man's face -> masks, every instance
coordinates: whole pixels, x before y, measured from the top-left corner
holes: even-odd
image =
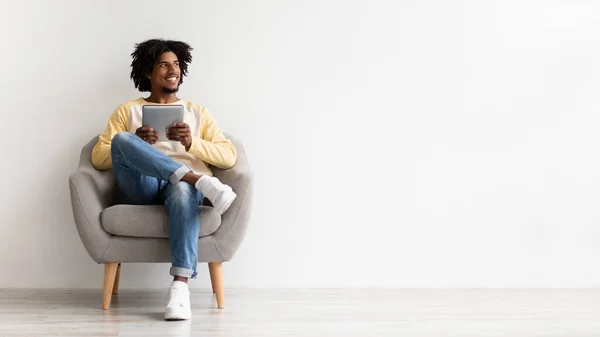
[[[175,53],[169,51],[160,55],[153,67],[152,73],[148,75],[151,82],[151,87],[154,89],[159,88],[164,93],[176,93],[179,88],[180,78],[181,72],[180,74],[179,62]]]

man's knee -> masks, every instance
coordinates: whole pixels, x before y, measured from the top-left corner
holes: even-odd
[[[118,132],[113,138],[111,142],[111,147],[112,145],[116,145],[118,146],[126,143],[131,141],[136,136],[128,132]]]
[[[118,132],[113,138],[111,142],[111,156],[113,160],[120,158],[114,154],[122,154],[122,150],[126,148],[132,144],[132,140],[136,136],[128,132]]]

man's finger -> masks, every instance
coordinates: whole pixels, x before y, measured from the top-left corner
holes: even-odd
[[[178,135],[190,135],[190,132],[185,130],[175,130],[168,133],[171,133],[169,134]]]
[[[158,135],[158,133],[154,132],[142,132],[138,133],[138,136],[143,137],[157,137]]]
[[[167,128],[167,133],[181,133],[186,134],[190,133],[190,129],[188,128],[169,128],[168,130]]]
[[[167,128],[167,132],[190,132],[190,131],[189,127],[185,126],[187,127],[173,127]]]
[[[190,127],[185,123],[181,122],[175,122],[174,124],[173,122],[173,127],[180,128],[186,128]]]
[[[167,137],[174,138],[172,139],[176,138],[178,139],[185,138],[189,137],[189,134],[183,133],[172,133],[167,135],[169,136]]]
[[[154,139],[154,140],[158,139],[158,136],[152,133],[144,133],[146,134],[141,134],[137,136],[141,138],[141,139],[146,140]]]
[[[143,126],[139,128],[136,130],[139,132],[152,132],[154,131],[153,128],[147,126]]]
[[[174,134],[176,135],[171,135],[169,139],[174,140],[179,140],[177,141],[184,140],[185,140],[189,138],[189,137],[190,136],[186,135]]]
[[[183,129],[172,129],[166,132],[168,134],[190,134],[189,130]]]

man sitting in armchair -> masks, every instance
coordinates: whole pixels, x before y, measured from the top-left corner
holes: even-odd
[[[164,204],[168,210],[169,239],[172,258],[170,273],[174,278],[169,289],[165,315],[166,320],[181,320],[191,318],[190,295],[187,284],[188,278],[195,278],[197,273],[199,222],[198,206],[206,197],[220,214],[224,213],[237,196],[231,188],[213,177],[209,165],[225,169],[231,168],[236,163],[236,149],[224,135],[211,114],[205,107],[177,98],[178,89],[187,73],[192,49],[186,42],[154,39],[137,44],[132,54],[131,77],[136,88],[143,92],[151,92],[147,98],[140,98],[120,105],[111,115],[106,128],[99,138],[92,152],[92,163],[97,170],[113,169],[120,197],[124,203],[139,205]],[[159,104],[181,105],[185,108],[183,122],[174,123],[166,132],[167,142],[159,138],[157,130],[142,125],[142,106]]]

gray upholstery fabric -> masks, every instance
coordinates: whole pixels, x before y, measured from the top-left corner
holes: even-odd
[[[114,207],[115,196],[114,176],[112,170],[98,171],[91,165],[91,151],[97,140],[96,136],[82,149],[78,170],[69,177],[72,207],[76,227],[83,244],[91,258],[98,263],[131,262],[171,262],[169,240],[163,237],[141,237],[138,222],[127,230],[137,237],[114,235],[106,230],[103,224],[113,232],[130,226],[115,219],[131,219],[136,217],[132,208],[132,214],[125,214],[125,208],[117,207],[109,212],[108,208]],[[242,143],[229,135],[225,135],[232,141],[237,151],[237,160],[235,166],[227,170],[211,167],[216,177],[233,188],[237,195],[236,199],[227,211],[221,217],[221,222],[214,231],[208,228],[202,229],[199,240],[198,255],[199,262],[214,262],[229,261],[240,246],[248,225],[252,200],[252,177]],[[201,216],[209,216],[208,223],[212,223],[212,215],[201,212]],[[167,213],[157,213],[161,217]],[[117,210],[122,213],[115,216]],[[159,223],[163,220],[151,220]],[[142,234],[148,232],[144,229]],[[205,236],[201,235],[210,232]]]
[[[124,237],[120,236],[113,236],[107,248],[106,254],[103,257],[102,262],[160,262],[162,263],[171,262],[171,257],[169,243],[169,239]],[[225,261],[216,244],[211,235],[199,239],[198,252],[199,259],[198,262],[214,262]]]
[[[253,176],[250,170],[245,152],[241,144],[236,140],[229,138],[236,147],[237,153],[237,160],[235,166],[227,170],[223,170],[216,168],[212,168],[214,175],[222,182],[231,186],[238,196],[227,211],[221,216],[222,220],[220,225],[216,232],[212,235],[225,261],[227,261],[231,259],[240,245],[245,235],[250,217],[250,213],[252,205]]]
[[[163,238],[168,238],[168,216],[164,205],[129,205],[121,204],[112,206],[104,210],[101,215],[101,219],[102,227],[108,232],[115,235],[134,237]],[[199,237],[207,236],[213,234],[217,229],[221,223],[221,217],[213,207],[199,206],[200,228]]]

